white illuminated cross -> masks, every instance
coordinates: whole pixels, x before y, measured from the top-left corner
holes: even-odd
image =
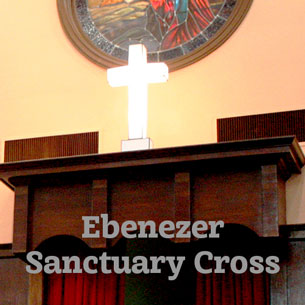
[[[147,137],[147,116],[148,118],[147,109],[147,85],[150,83],[158,83],[167,81],[168,77],[168,66],[164,63],[147,63],[147,51],[144,45],[140,44],[129,46],[128,62],[128,66],[119,67],[108,69],[107,74],[107,79],[111,87],[128,86],[128,129],[129,139],[138,139]]]

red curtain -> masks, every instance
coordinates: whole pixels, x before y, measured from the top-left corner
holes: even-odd
[[[242,274],[236,274],[228,270],[223,274],[212,273],[206,275],[198,273],[197,277],[196,300],[196,305],[269,305],[270,294],[269,293],[269,279],[268,275],[264,273],[260,274],[253,274],[249,271]]]
[[[54,273],[46,276],[45,285],[45,305],[124,305],[124,275],[119,275],[114,273],[108,274],[99,273],[95,274],[80,273],[78,274],[58,274]]]

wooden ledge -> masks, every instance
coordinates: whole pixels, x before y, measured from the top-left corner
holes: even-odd
[[[0,179],[8,186],[12,189],[19,184],[15,178],[22,177],[49,174],[88,171],[106,169],[123,168],[154,165],[164,165],[169,164],[199,162],[224,161],[238,158],[245,162],[267,162],[273,159],[279,163],[280,170],[284,172],[285,180],[289,178],[292,173],[299,173],[305,162],[304,155],[295,137],[291,136],[241,141],[225,142],[201,145],[156,149],[141,151],[90,155],[26,161],[6,163],[0,165]]]

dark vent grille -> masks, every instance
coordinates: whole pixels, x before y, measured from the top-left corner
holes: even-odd
[[[282,136],[295,135],[300,142],[305,141],[305,110],[296,110],[298,111],[293,111],[274,113],[229,118],[217,119],[217,138],[218,142],[262,138]]]
[[[66,135],[35,138],[5,141],[4,158],[4,162],[12,162],[17,161],[59,157],[91,154],[98,153],[98,132],[88,132],[90,133],[85,133]]]

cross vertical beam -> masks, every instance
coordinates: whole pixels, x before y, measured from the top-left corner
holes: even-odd
[[[113,87],[128,86],[128,133],[129,139],[143,139],[147,137],[147,127],[148,115],[147,110],[148,106],[147,87],[148,83],[157,83],[166,82],[168,78],[168,68],[165,63],[147,63],[147,51],[144,45],[138,44],[129,46],[128,64],[127,66],[112,68],[107,70],[107,77],[109,84]]]

